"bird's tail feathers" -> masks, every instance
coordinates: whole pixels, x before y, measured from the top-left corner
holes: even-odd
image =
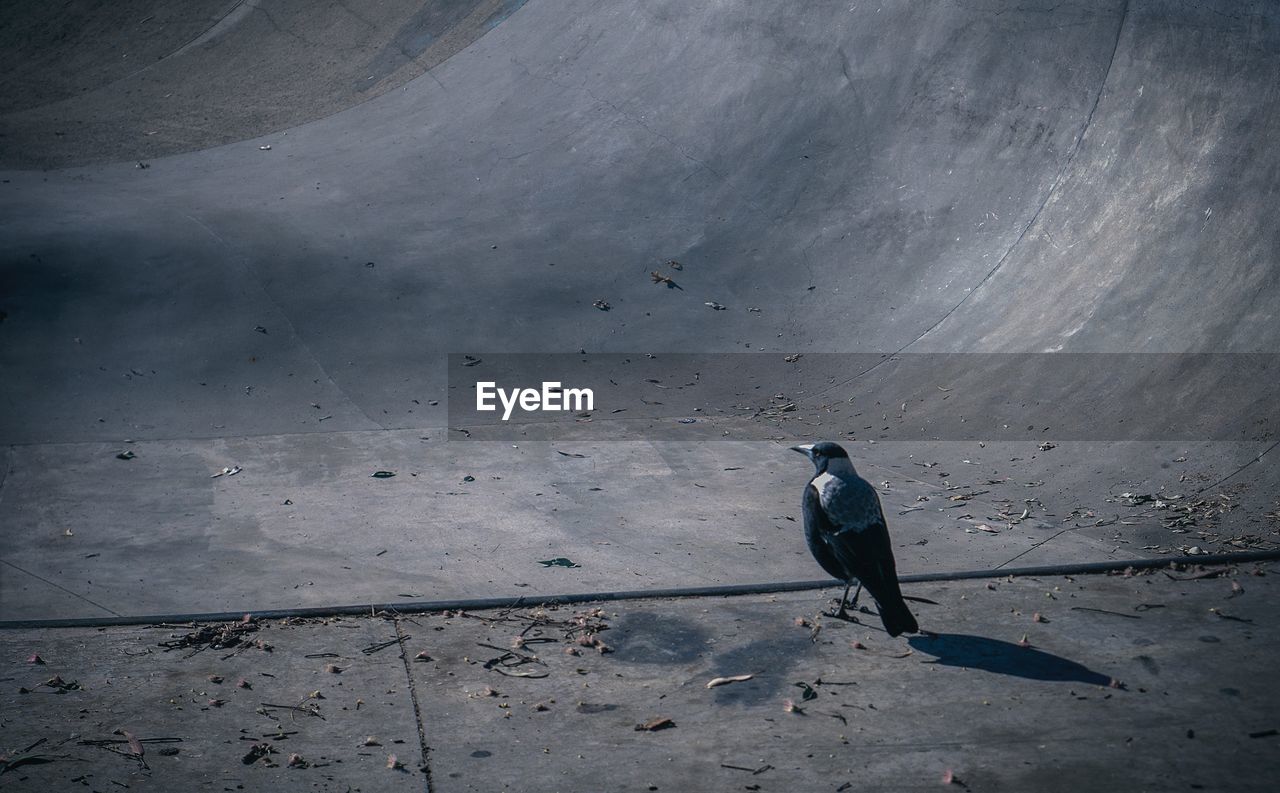
[[[919,633],[919,627],[918,622],[908,607],[895,580],[886,582],[885,591],[872,591],[871,595],[875,598],[884,627],[890,636],[895,637],[903,633]]]

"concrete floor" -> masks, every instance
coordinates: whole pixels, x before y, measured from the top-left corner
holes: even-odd
[[[1274,648],[1279,640],[1271,614],[1280,567],[1249,565],[1141,574],[1002,579],[907,586],[906,594],[935,602],[911,604],[930,635],[888,640],[873,615],[854,625],[818,614],[839,590],[730,598],[607,602],[570,607],[228,624],[237,645],[218,648],[192,642],[193,625],[0,632],[0,730],[8,760],[31,759],[3,773],[5,790],[217,790],[425,790],[447,790],[937,790],[949,771],[955,787],[988,791],[1069,791],[1103,789],[1268,791],[1279,768]],[[712,679],[738,675],[752,678],[707,689]],[[635,728],[664,718],[674,725],[654,731]],[[246,763],[251,748],[265,744],[271,753]],[[118,729],[140,739],[139,759]],[[390,754],[405,768],[387,768]],[[45,665],[24,662],[36,653]]]
[[[1273,767],[1265,734],[1275,643],[1258,611],[1245,624],[1206,612],[1261,609],[1267,577],[1221,607],[1223,580],[1093,579],[1074,595],[1116,612],[1158,587],[1165,607],[1106,629],[1095,612],[1054,613],[1034,630],[1035,668],[1078,679],[1034,679],[1013,651],[1039,583],[927,585],[924,618],[968,665],[924,664],[924,639],[849,656],[846,626],[825,624],[816,644],[790,620],[813,611],[811,596],[636,602],[608,611],[616,654],[548,657],[554,677],[507,680],[485,698],[476,640],[506,647],[511,623],[423,617],[400,628],[440,638],[436,665],[352,651],[395,636],[384,620],[260,626],[280,650],[234,654],[220,675],[255,675],[253,686],[288,704],[321,690],[326,718],[277,709],[308,768],[238,764],[242,746],[274,729],[240,689],[209,693],[214,654],[155,653],[156,628],[34,633],[18,621],[141,617],[342,605],[804,581],[818,577],[795,520],[808,466],[784,448],[796,439],[839,438],[881,494],[903,574],[1275,549],[1280,542],[1280,241],[1272,211],[1280,185],[1280,14],[1273,3],[1175,0],[693,4],[677,0],[388,0],[370,5],[292,0],[122,1],[0,8],[0,637],[12,668],[2,717],[6,744],[60,757],[3,774],[30,787],[132,785],[422,789],[420,718],[437,787],[593,789],[603,767],[611,785],[744,789],[936,785],[949,767],[966,786],[1046,790],[1121,780],[1129,787],[1261,789]],[[466,411],[474,381],[508,363],[538,375],[571,358],[607,386],[593,415],[506,424]],[[102,740],[127,721],[144,737],[199,734],[200,749],[136,760],[63,739],[72,731]],[[35,650],[86,688],[46,693],[24,661]],[[701,679],[746,665],[758,678],[707,693]],[[800,680],[820,694],[804,716],[780,711]],[[853,657],[866,665],[855,686],[827,686]],[[353,668],[333,676],[310,652],[337,652]],[[630,727],[661,715],[678,727],[649,734]],[[1128,690],[1094,690],[1095,674],[1127,680]],[[720,649],[646,651],[680,639]],[[405,742],[364,751],[367,734]],[[404,772],[383,768],[391,750],[407,758]],[[566,713],[576,701],[618,709]]]

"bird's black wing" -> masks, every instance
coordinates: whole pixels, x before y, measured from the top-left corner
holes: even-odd
[[[831,522],[821,504],[817,490],[811,486],[806,486],[802,502],[804,522],[805,539],[811,553],[819,564],[829,575],[841,581],[848,582],[852,575],[848,569],[839,561],[831,547],[837,529]]]
[[[838,564],[859,580],[876,600],[887,631],[894,636],[904,632],[918,632],[918,625],[901,595],[891,543],[878,496],[872,486],[863,479],[841,479],[838,483],[828,483],[819,497],[826,519],[835,529],[828,544]],[[844,517],[843,521],[836,521],[837,514]]]

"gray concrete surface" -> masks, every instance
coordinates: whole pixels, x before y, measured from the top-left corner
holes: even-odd
[[[662,443],[436,442],[411,431],[385,431],[372,450],[361,432],[188,442],[157,441],[16,448],[8,495],[0,510],[12,535],[4,557],[6,620],[195,613],[462,598],[507,597],[821,579],[802,538],[799,494],[810,474],[783,445],[761,442]],[[1238,466],[1206,467],[1196,447],[1133,444],[1122,459],[1112,444],[1069,444],[1044,452],[1032,443],[952,444],[950,460],[932,444],[860,444],[859,467],[879,488],[890,522],[900,571],[905,574],[1089,561],[1274,547],[1280,523],[1272,491],[1236,481],[1195,494]],[[1089,485],[1068,478],[1072,461],[1097,455],[1111,453],[1105,470],[1117,479],[1103,492],[1080,497]],[[566,556],[577,568],[544,567],[539,561]],[[237,475],[210,478],[211,472],[242,465]],[[1162,465],[1161,475],[1148,479],[1133,475]],[[49,470],[59,472],[55,482],[31,481]],[[130,461],[116,459],[119,448],[136,452]],[[392,479],[371,478],[379,469],[397,473]],[[1124,495],[1163,497],[1160,503]]]
[[[264,0],[170,11],[146,2],[73,7],[82,23],[58,29],[33,11],[3,28],[11,60],[0,129],[0,333],[0,533],[0,618],[95,616],[435,597],[813,578],[790,516],[807,472],[772,443],[487,443],[447,440],[446,352],[1279,352],[1277,236],[1270,214],[1277,186],[1276,9],[1269,3],[839,3],[704,5],[673,2],[385,3],[361,22],[346,4]],[[1233,439],[1023,442],[856,443],[855,454],[885,493],[905,572],[1275,545],[1277,519],[1274,421],[1241,412]],[[831,371],[829,400],[854,398],[885,372]],[[993,380],[968,397],[975,406],[1003,404],[1010,384]],[[1109,396],[1140,411],[1158,410],[1162,396],[1134,390]],[[648,273],[678,259],[680,290],[653,284]],[[1176,397],[1194,405],[1218,392],[1211,381],[1189,383]],[[978,491],[971,508],[909,510]],[[581,569],[540,568],[550,555],[581,559]],[[135,72],[114,59],[124,49],[149,63]],[[1122,494],[1162,495],[1162,508]]]
[[[818,615],[840,590],[717,599],[625,601],[555,608],[257,623],[227,626],[239,644],[219,648],[183,640],[199,630],[193,625],[0,631],[0,733],[8,769],[0,778],[6,790],[424,790],[440,791],[933,790],[952,788],[988,791],[1170,790],[1270,791],[1280,765],[1273,609],[1280,566],[1151,571],[1142,575],[1002,579],[907,586],[906,594],[935,601],[913,605],[932,635],[888,640],[873,616],[856,625]],[[246,765],[249,748],[266,743],[273,752]],[[713,678],[752,675],[751,679],[707,689]],[[662,718],[675,725],[654,732],[635,728]],[[139,738],[140,759],[117,729]],[[403,770],[386,767],[393,753]]]
[[[154,0],[130,0],[105,4],[79,0],[58,5],[8,4],[0,12],[0,28],[6,44],[0,59],[0,131],[3,135],[0,164],[8,168],[56,168],[117,160],[144,159],[205,148],[288,128],[352,107],[419,77],[484,34],[522,4],[523,0],[469,0],[421,3],[416,0],[380,0],[376,3],[310,2],[294,0],[206,0],[177,4]]]

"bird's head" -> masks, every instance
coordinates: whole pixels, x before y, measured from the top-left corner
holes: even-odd
[[[829,441],[824,441],[816,443],[790,447],[791,450],[804,454],[812,461],[816,469],[820,473],[831,468],[847,468],[852,469],[848,454],[840,445]]]

